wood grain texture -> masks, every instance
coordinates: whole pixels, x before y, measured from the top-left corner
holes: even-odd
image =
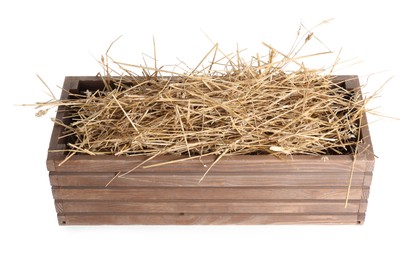
[[[277,214],[125,214],[106,214],[79,213],[75,214],[58,214],[58,220],[60,225],[211,225],[250,225],[273,224],[362,224],[358,222],[359,216],[356,214]]]
[[[348,183],[348,178],[347,174],[332,173],[330,174],[309,174],[305,173],[285,174],[278,174],[274,175],[270,174],[255,173],[251,174],[221,174],[217,173],[213,174],[208,174],[200,184],[199,181],[202,175],[200,174],[146,173],[132,173],[121,178],[114,178],[117,173],[57,173],[53,172],[49,175],[51,186],[70,187],[104,187],[113,179],[109,187],[189,187],[236,187],[257,186],[261,187],[280,186],[287,187],[310,186],[330,186],[347,187]],[[372,175],[364,175],[364,173],[355,173],[352,182],[352,186],[370,186]]]
[[[294,201],[286,202],[264,201],[232,201],[224,200],[198,201],[194,201],[99,201],[56,201],[57,207],[63,210],[57,213],[62,213],[66,212],[71,213],[75,212],[94,213],[100,212],[109,213],[187,213],[250,213],[254,214],[265,213],[305,213],[309,214],[328,213],[359,213],[359,205],[363,205],[366,203],[357,201],[349,203],[345,209],[345,201],[333,202],[317,202],[319,201],[303,202]]]
[[[226,156],[213,167],[211,172],[228,173],[253,173],[257,172],[262,173],[272,173],[272,174],[284,172],[291,173],[301,173],[305,172],[318,173],[334,173],[332,172],[351,173],[353,156],[349,155],[329,155],[327,160],[323,160],[321,156],[315,156],[297,155],[287,159],[279,159],[271,155],[237,155],[235,156]],[[126,172],[131,170],[148,158],[144,156],[129,157],[125,156],[116,157],[111,155],[99,155],[95,156],[85,155],[76,155],[60,166],[58,165],[65,159],[65,155],[50,153],[47,160],[48,171],[65,172]],[[175,163],[151,168],[144,168],[140,167],[134,172],[147,172],[162,173],[166,172],[179,173],[199,173],[203,174],[207,169],[204,165],[211,165],[217,157],[213,156],[207,156],[200,159],[193,159],[179,163]],[[354,166],[354,172],[366,172],[366,168],[371,168],[374,162],[358,156]],[[167,156],[158,156],[146,164],[149,165],[181,159],[186,157],[180,156]]]
[[[321,188],[304,187],[296,188],[286,188],[278,187],[274,188],[248,187],[233,188],[223,187],[212,188],[212,187],[205,188],[197,187],[166,187],[162,188],[156,187],[150,187],[146,188],[52,188],[54,199],[65,200],[124,200],[128,201],[143,200],[190,199],[216,200],[223,199],[228,200],[232,199],[241,200],[288,200],[292,199],[299,200],[305,199],[318,200],[344,200],[346,197],[347,189],[342,187],[338,188],[329,187]],[[361,199],[363,188],[352,187],[349,199],[353,199],[357,200]]]

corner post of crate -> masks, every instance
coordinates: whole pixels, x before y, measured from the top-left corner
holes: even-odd
[[[70,223],[67,222],[67,218],[65,214],[59,213],[57,215],[58,223],[61,227],[61,225],[66,225]]]
[[[361,201],[364,203],[360,203],[360,208],[358,212],[358,223],[363,224],[365,220],[365,214],[367,210],[367,204],[369,196],[372,176],[373,171],[375,162],[375,157],[368,125],[367,117],[365,111],[361,112],[363,113],[359,125],[361,131],[362,141],[359,145],[359,149],[360,155],[364,158],[365,162],[364,175],[364,179],[362,189],[362,194]]]

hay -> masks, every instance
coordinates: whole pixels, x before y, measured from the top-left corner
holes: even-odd
[[[105,72],[102,78],[105,86],[103,90],[72,93],[70,100],[59,100],[37,103],[39,107],[63,106],[72,122],[68,125],[54,118],[54,122],[65,127],[63,138],[69,140],[66,151],[70,157],[75,154],[129,156],[145,155],[150,156],[173,154],[193,158],[218,153],[217,161],[223,156],[246,154],[270,154],[277,156],[304,154],[315,155],[342,154],[354,154],[357,143],[360,118],[365,109],[365,100],[361,100],[359,93],[342,88],[339,82],[335,82],[331,71],[306,68],[301,60],[315,55],[298,56],[299,51],[314,36],[308,32],[288,54],[284,54],[265,43],[268,53],[264,58],[256,55],[248,61],[242,58],[240,51],[227,55],[222,52],[216,43],[194,69],[181,72],[158,66],[154,47],[154,67],[143,65],[133,65],[115,61],[107,54],[100,60]],[[45,114],[42,109],[38,115]],[[296,68],[290,72],[292,65]]]

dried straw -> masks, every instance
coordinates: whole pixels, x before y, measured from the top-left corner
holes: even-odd
[[[218,154],[216,163],[221,157],[242,154],[271,154],[277,156],[303,154],[317,155],[334,154],[353,154],[358,140],[359,123],[365,104],[356,93],[345,89],[333,80],[332,72],[321,69],[307,69],[301,59],[317,55],[297,56],[300,51],[314,36],[308,31],[293,47],[287,55],[264,43],[269,53],[262,58],[257,54],[248,61],[242,58],[241,51],[231,54],[224,54],[216,43],[195,68],[182,72],[157,65],[154,40],[154,66],[125,64],[114,60],[107,54],[100,60],[106,74],[102,76],[105,86],[103,91],[88,91],[72,95],[70,100],[54,100],[36,104],[41,107],[64,106],[72,123],[67,124],[55,119],[55,123],[65,126],[64,138],[69,139],[66,151],[70,155],[77,154],[131,156],[141,155],[152,156],[169,154],[184,155],[189,159],[212,154]],[[290,70],[293,65],[296,69]]]

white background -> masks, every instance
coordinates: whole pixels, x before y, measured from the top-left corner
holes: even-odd
[[[0,259],[168,259],[376,259],[384,257],[391,259],[418,259],[418,179],[417,157],[418,137],[416,132],[418,83],[416,79],[418,67],[417,13],[409,1],[225,1],[176,1],[91,1],[9,1],[1,3],[0,16],[1,134],[0,239]],[[105,52],[110,42],[120,35],[125,35],[114,47],[112,54],[124,61],[140,62],[141,53],[153,54],[152,37],[156,39],[159,64],[174,63],[180,58],[193,66],[213,46],[202,32],[204,31],[226,51],[235,51],[236,43],[249,48],[248,55],[266,51],[260,43],[264,41],[286,52],[292,43],[301,21],[309,28],[328,18],[335,18],[332,22],[317,29],[315,33],[331,50],[338,51],[342,47],[342,59],[355,58],[362,63],[337,71],[340,74],[356,74],[361,76],[362,83],[366,83],[366,75],[378,73],[370,78],[366,91],[375,91],[390,77],[394,76],[382,93],[381,98],[370,105],[387,115],[397,117],[401,120],[380,119],[370,116],[372,137],[376,154],[380,157],[376,164],[366,221],[363,226],[116,226],[93,227],[58,226],[45,163],[51,128],[49,117],[35,118],[33,109],[13,105],[46,100],[45,90],[35,74],[39,73],[58,95],[60,90],[55,85],[61,85],[66,75],[94,75],[101,70],[95,60]],[[313,50],[319,47],[314,43]]]

